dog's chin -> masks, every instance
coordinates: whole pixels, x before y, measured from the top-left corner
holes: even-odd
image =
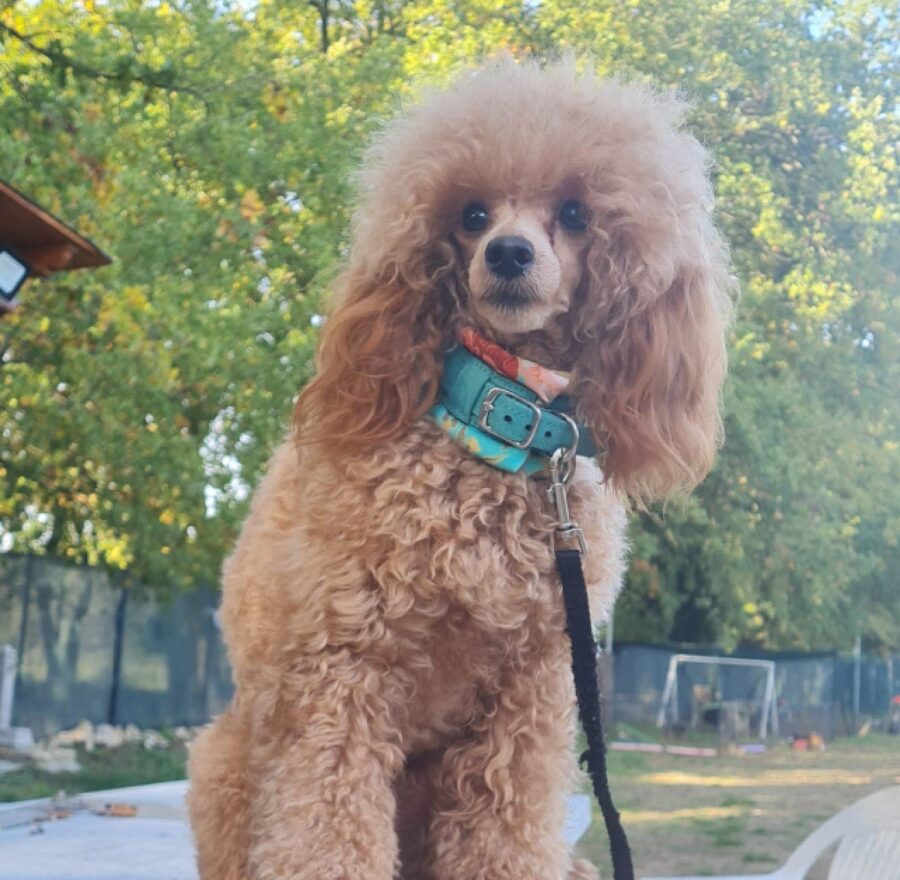
[[[473,305],[479,317],[500,334],[519,334],[541,329],[549,319],[551,310],[546,302],[540,297],[530,292],[521,292],[514,289],[501,289],[491,291],[483,297],[474,297]]]

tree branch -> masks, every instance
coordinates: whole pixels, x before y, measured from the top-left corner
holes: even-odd
[[[76,60],[61,49],[58,41],[53,41],[47,46],[39,46],[33,38],[20,32],[8,24],[0,22],[0,34],[6,34],[20,42],[32,51],[42,56],[60,69],[78,75],[125,85],[139,83],[149,88],[170,92],[182,92],[191,96],[202,102],[205,108],[210,109],[206,98],[195,88],[176,83],[176,69],[169,67],[156,69],[139,66],[132,70],[128,65],[117,71],[102,70]]]
[[[308,0],[309,4],[316,9],[320,17],[321,45],[321,50],[323,54],[327,53],[329,45],[328,22],[329,24],[329,0]]]

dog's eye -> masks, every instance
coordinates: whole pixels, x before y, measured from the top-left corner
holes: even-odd
[[[488,224],[488,212],[486,207],[480,203],[471,203],[464,208],[462,215],[462,224],[464,229],[469,232],[478,232],[484,230]]]
[[[567,200],[561,205],[558,216],[560,223],[567,229],[574,232],[582,232],[587,228],[588,214],[586,207],[580,202],[576,200]]]

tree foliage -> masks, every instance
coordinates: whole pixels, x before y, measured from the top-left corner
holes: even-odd
[[[0,175],[98,241],[116,260],[98,272],[67,274],[25,289],[26,306],[0,323],[3,362],[1,387],[0,518],[9,545],[121,569],[155,589],[213,580],[261,467],[282,434],[296,390],[309,376],[316,329],[349,218],[352,170],[372,126],[421,82],[440,82],[477,58],[504,50],[522,56],[569,50],[592,57],[601,73],[651,79],[684,92],[695,102],[690,125],[716,154],[719,219],[730,242],[742,292],[725,404],[727,440],[715,471],[692,499],[636,514],[632,531],[635,551],[616,626],[623,637],[803,647],[849,646],[858,629],[875,645],[900,644],[898,438],[897,167],[897,7],[867,0],[782,0],[531,2],[507,0],[265,0],[259,3],[58,0],[27,3],[0,2]]]

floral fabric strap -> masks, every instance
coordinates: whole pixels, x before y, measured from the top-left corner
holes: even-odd
[[[570,381],[570,374],[545,368],[527,359],[518,357],[506,351],[498,345],[486,339],[471,328],[465,328],[460,332],[459,341],[469,351],[503,375],[520,383],[531,389],[547,404],[566,391]]]

